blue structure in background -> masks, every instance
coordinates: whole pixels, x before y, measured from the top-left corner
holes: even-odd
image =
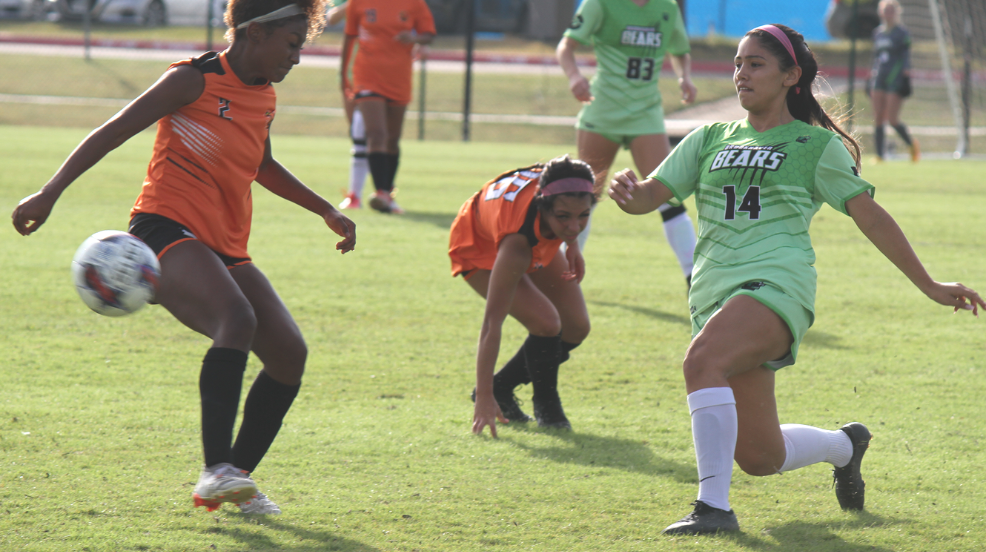
[[[769,23],[779,23],[787,25],[801,32],[807,41],[828,41],[832,39],[824,25],[824,17],[830,0],[686,0],[686,12],[687,30],[690,37],[704,37],[709,35],[710,31],[716,34],[731,37],[740,37],[752,28]]]

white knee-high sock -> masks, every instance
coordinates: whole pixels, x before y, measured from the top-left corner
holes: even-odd
[[[838,467],[843,467],[850,461],[853,451],[851,439],[841,430],[832,431],[799,424],[782,424],[780,428],[785,441],[786,456],[784,462],[779,471],[784,472],[821,462],[828,462]]]
[[[350,171],[350,176],[349,191],[358,198],[362,198],[362,194],[366,179],[369,173],[369,166],[367,157],[367,146],[364,120],[361,112],[358,109],[353,112],[353,117],[350,129],[350,134],[353,144]]]
[[[738,430],[738,424],[734,396],[731,388],[727,387],[701,389],[690,394],[687,398],[692,420],[692,429],[698,467],[699,483],[698,500],[718,509],[729,510],[729,491]]]
[[[663,226],[667,240],[678,260],[684,276],[688,277],[692,272],[694,265],[694,252],[696,244],[696,235],[694,227],[689,215],[685,212],[665,222]]]

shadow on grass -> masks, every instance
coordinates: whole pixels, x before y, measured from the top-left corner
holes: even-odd
[[[458,213],[434,213],[407,211],[400,217],[414,222],[427,223],[432,224],[442,229],[448,230]]]
[[[617,303],[590,300],[586,303],[607,307],[618,308],[641,314],[648,317],[679,324],[685,325],[691,328],[691,320],[688,316],[672,314],[649,308],[633,305],[629,305]]]
[[[380,549],[346,538],[337,535],[331,532],[307,529],[276,520],[273,516],[260,516],[240,514],[236,513],[229,516],[243,521],[247,523],[254,523],[268,530],[290,533],[300,540],[311,541],[311,544],[287,547],[277,543],[264,534],[258,533],[245,528],[233,527],[215,527],[205,531],[207,533],[217,533],[234,539],[245,545],[250,550],[284,550],[300,552],[314,551],[380,552]]]
[[[805,335],[802,341],[802,345],[815,346],[830,349],[847,350],[851,348],[840,344],[841,337],[816,330],[809,330]]]
[[[512,430],[530,433],[539,433],[556,438],[562,442],[555,446],[533,446],[529,443],[512,439],[506,432],[500,432],[500,438],[511,443],[532,456],[562,463],[581,465],[587,467],[613,468],[658,477],[670,478],[683,483],[697,483],[696,471],[693,464],[686,465],[657,456],[646,443],[638,441],[568,431],[537,428],[536,423],[510,425]]]
[[[722,538],[735,542],[739,546],[752,550],[771,552],[804,551],[835,552],[891,552],[892,549],[865,543],[847,542],[832,529],[860,529],[868,527],[878,527],[900,523],[896,521],[889,521],[867,512],[859,512],[854,520],[842,523],[836,522],[810,523],[796,521],[773,527],[768,526],[758,535],[743,533],[726,534]]]

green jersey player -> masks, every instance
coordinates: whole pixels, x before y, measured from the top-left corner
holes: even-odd
[[[818,65],[800,33],[782,25],[766,25],[748,32],[739,44],[733,78],[742,107],[749,113],[746,120],[705,126],[691,133],[647,179],[639,183],[633,171],[620,171],[608,191],[626,213],[646,214],[665,202],[695,195],[700,221],[691,299],[693,336],[683,364],[698,467],[699,491],[693,512],[664,530],[665,534],[697,534],[739,530],[739,523],[728,502],[733,460],[749,475],[767,476],[826,461],[834,466],[836,496],[843,510],[861,510],[864,505],[864,484],[859,468],[871,436],[865,425],[854,422],[833,431],[803,425],[779,423],[774,391],[775,370],[794,363],[801,338],[813,320],[815,285],[814,254],[807,231],[813,214],[825,203],[854,219],[863,234],[923,292],[937,303],[977,312],[986,305],[976,292],[958,283],[938,283],[929,276],[893,218],[872,199],[873,187],[859,177],[859,145],[826,114],[811,92]]]
[[[609,170],[621,145],[629,148],[638,170],[645,175],[657,167],[670,151],[670,143],[665,132],[662,99],[657,80],[666,55],[670,56],[673,68],[678,75],[684,103],[692,103],[697,93],[690,76],[690,48],[681,13],[675,0],[584,0],[557,48],[557,58],[569,81],[573,96],[584,104],[577,122],[577,144],[579,157],[591,166],[596,176],[597,193],[603,191]],[[668,241],[677,256],[686,280],[691,279],[695,238],[694,226],[682,206],[665,205],[660,208]],[[575,60],[575,51],[579,44],[593,47],[598,69],[590,84],[581,74]],[[584,248],[589,228],[580,235],[579,245]]]

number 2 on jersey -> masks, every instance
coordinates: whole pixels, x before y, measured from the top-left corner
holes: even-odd
[[[760,212],[762,208],[760,202],[760,186],[750,186],[744,196],[738,210],[736,207],[736,193],[734,185],[727,185],[722,187],[726,198],[724,220],[735,220],[735,211],[748,212],[750,220],[758,220]]]

